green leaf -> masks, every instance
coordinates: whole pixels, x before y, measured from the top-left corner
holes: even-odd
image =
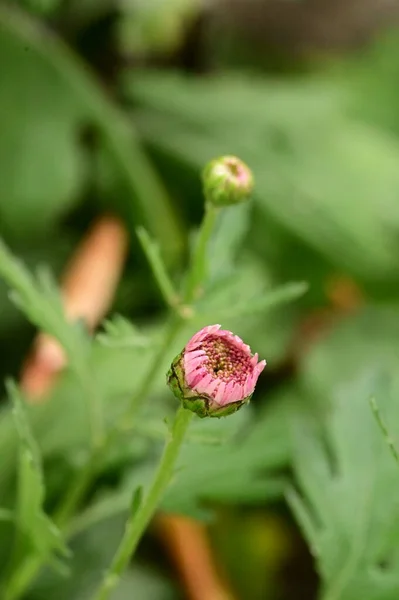
[[[136,139],[132,126],[121,111],[109,101],[96,80],[62,41],[22,13],[7,6],[0,6],[0,54],[8,67],[0,74],[0,86],[3,90],[0,101],[0,122],[2,133],[0,144],[2,189],[0,193],[0,214],[3,225],[24,236],[31,230],[41,234],[58,221],[77,200],[85,179],[84,157],[78,143],[78,136],[83,126],[91,126],[100,133],[100,152],[107,156],[107,169],[112,173],[113,189],[113,210],[117,209],[125,216],[132,233],[138,222],[142,222],[159,241],[168,260],[175,259],[181,250],[182,236],[165,191]],[[31,99],[28,108],[25,102],[26,96]],[[153,219],[154,210],[159,219]]]
[[[315,556],[322,581],[322,600],[352,600],[357,597],[366,600],[394,600],[399,595],[399,555],[398,551],[399,493],[397,465],[375,420],[369,404],[370,398],[375,397],[381,414],[391,433],[393,443],[397,445],[399,409],[396,399],[399,389],[399,380],[397,374],[397,358],[398,312],[396,307],[367,307],[357,315],[342,320],[329,335],[311,348],[300,364],[298,393],[300,404],[309,409],[294,420],[293,453],[294,469],[299,491],[290,490],[289,501]]]
[[[49,230],[78,200],[78,196],[86,177],[85,157],[78,142],[78,134],[84,115],[72,90],[68,88],[59,73],[53,70],[48,61],[37,55],[31,46],[16,37],[5,24],[2,13],[7,10],[4,6],[0,13],[0,54],[8,69],[1,69],[0,78],[1,97],[0,102],[0,128],[2,132],[0,143],[0,178],[3,183],[0,192],[0,214],[2,227],[22,237],[33,233],[37,235]],[[29,97],[29,103],[24,102]]]
[[[371,413],[368,401],[375,384],[375,378],[368,373],[337,391],[337,397],[329,420],[326,424],[329,453],[316,432],[303,427],[298,428],[294,449],[294,468],[304,500],[291,496],[291,505],[315,554],[323,583],[322,600],[352,600],[357,597],[366,600],[394,600],[399,595],[399,554],[397,549],[399,509],[399,493],[397,465],[390,455]],[[399,416],[396,406],[393,412]]]
[[[45,491],[41,462],[39,452],[31,432],[24,412],[21,398],[15,385],[9,384],[8,389],[14,405],[13,413],[19,437],[20,444],[18,462],[18,492],[14,518],[16,529],[14,546],[10,561],[11,576],[7,590],[10,594],[15,586],[18,590],[19,581],[18,566],[33,555],[40,556],[44,559],[49,557],[54,550],[66,557],[71,555],[59,531],[55,525],[45,513],[43,507]]]
[[[232,307],[225,304],[220,307],[219,311],[221,319],[229,319],[238,318],[265,312],[300,298],[307,291],[308,287],[307,282],[292,282],[271,290],[265,290],[253,296],[241,301],[232,303]],[[206,319],[207,315],[205,311],[201,316]],[[239,272],[234,277],[239,277]]]
[[[13,256],[4,243],[0,241],[0,275],[13,290],[11,297],[14,302],[37,327],[55,337],[61,344],[68,356],[71,366],[80,369],[80,365],[85,359],[89,350],[89,339],[84,330],[79,324],[71,324],[66,321],[60,294],[57,286],[48,270],[44,268],[39,269],[35,278],[28,272],[21,262]]]
[[[390,434],[376,402],[375,398],[371,398],[370,403],[374,414],[378,424],[384,437],[387,444],[395,460],[399,465],[399,453],[394,443]]]
[[[116,315],[109,319],[104,321],[102,325],[104,332],[97,334],[96,339],[101,345],[111,348],[129,348],[141,350],[148,347],[150,342],[148,338],[139,332],[137,328],[129,321],[120,315]]]
[[[14,520],[14,516],[13,512],[7,509],[0,508],[0,521],[12,521]]]
[[[66,580],[48,569],[43,572],[41,577],[34,587],[30,595],[33,600],[39,600],[45,598],[56,598],[60,600],[89,600],[97,588],[98,582],[112,559],[123,531],[125,516],[124,512],[128,509],[129,500],[120,515],[97,523],[77,536],[71,543],[73,554],[71,561],[71,574]],[[112,598],[116,600],[127,600],[133,598],[137,600],[175,600],[177,592],[173,585],[167,580],[155,569],[134,565],[126,572]]]

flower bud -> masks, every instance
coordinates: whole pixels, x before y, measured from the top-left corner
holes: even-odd
[[[182,401],[184,407],[194,412],[201,417],[219,417],[228,415],[235,412],[250,400],[255,388],[258,377],[266,365],[266,361],[258,362],[258,354],[252,355],[250,349],[240,338],[229,331],[221,330],[220,325],[212,325],[204,328],[194,335],[179,355],[175,358],[167,375],[167,381],[170,388],[176,397]]]
[[[251,171],[245,163],[236,157],[232,156],[225,156],[214,160],[207,164],[202,175],[204,193],[206,200],[215,206],[219,207],[237,204],[248,200],[253,189],[253,176]]]

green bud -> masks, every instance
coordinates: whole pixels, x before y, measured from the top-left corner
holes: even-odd
[[[208,163],[205,168],[202,175],[204,194],[207,201],[217,207],[232,205],[247,201],[252,193],[254,182],[252,172],[246,164],[238,158],[234,156],[223,156]]]

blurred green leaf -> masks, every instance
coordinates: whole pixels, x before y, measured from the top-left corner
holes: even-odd
[[[109,565],[114,553],[123,530],[124,516],[120,516],[111,518],[97,524],[78,536],[71,544],[73,555],[71,563],[71,576],[66,580],[61,578],[56,573],[46,570],[35,586],[30,596],[34,600],[42,600],[46,598],[56,598],[60,600],[90,600],[105,570]],[[171,583],[154,569],[136,564],[126,572],[120,585],[112,596],[112,600],[126,600],[134,597],[134,600],[176,600],[176,591]]]
[[[71,51],[57,38],[19,12],[5,6],[0,8],[0,46],[4,69],[0,69],[2,74],[8,73],[0,87],[4,90],[0,106],[3,119],[0,149],[4,198],[0,200],[0,213],[4,225],[23,235],[30,231],[42,233],[57,221],[77,200],[85,180],[83,167],[85,159],[76,140],[83,127],[93,126],[100,134],[100,151],[107,156],[107,168],[113,182],[113,210],[117,209],[125,218],[132,232],[140,221],[157,237],[168,259],[175,259],[181,250],[182,236],[165,192],[150,164],[137,142],[132,126],[127,124],[123,113],[110,103],[97,83]],[[28,110],[22,99],[31,98]],[[161,220],[152,219],[153,209]]]
[[[103,322],[102,326],[104,331],[97,334],[96,339],[100,344],[109,347],[123,348],[124,347],[141,349],[148,348],[149,343],[149,339],[138,331],[131,322],[120,315],[116,315],[109,319]]]
[[[36,278],[33,278],[29,272],[18,259],[13,256],[5,245],[0,240],[0,274],[12,289],[12,298],[15,304],[20,308],[33,324],[56,338],[65,350],[72,366],[80,370],[89,351],[89,339],[84,330],[79,324],[70,324],[66,320],[59,291],[48,269],[42,268],[38,270]]]
[[[54,12],[61,4],[61,0],[16,0],[16,3],[22,7],[29,10],[34,14],[39,15],[48,15]]]
[[[384,419],[396,438],[398,430],[394,426],[399,416],[396,399],[399,388],[397,373],[397,360],[398,310],[396,306],[366,307],[355,316],[347,317],[303,356],[299,371],[298,405],[303,404],[298,419],[294,419],[294,438],[293,461],[300,494],[293,490],[289,493],[289,500],[316,559],[323,583],[322,600],[363,598],[367,600],[394,600],[399,592],[397,539],[398,541],[399,494],[397,466],[370,409],[370,398],[375,397]]]
[[[23,562],[32,555],[38,555],[44,558],[48,558],[51,552],[56,551],[66,557],[70,554],[58,529],[45,513],[43,507],[45,495],[45,490],[40,455],[25,416],[20,396],[16,386],[9,384],[9,390],[14,406],[13,414],[19,437],[18,478],[18,492],[14,515],[16,530],[14,545],[10,560],[11,574],[7,588],[7,593],[12,595],[19,586],[21,578],[18,568],[23,572]]]
[[[399,594],[399,556],[397,543],[399,532],[397,526],[399,514],[399,487],[397,483],[397,466],[389,452],[373,418],[368,401],[375,384],[373,376],[369,372],[364,377],[337,389],[335,403],[329,420],[326,424],[328,442],[331,456],[315,430],[306,425],[299,426],[295,437],[294,458],[295,471],[304,500],[292,490],[291,495],[291,505],[308,539],[316,559],[323,582],[322,599],[327,600],[362,598],[366,600],[393,600]],[[398,409],[392,406],[391,414],[398,416]]]
[[[379,408],[375,400],[375,398],[371,398],[370,404],[378,424],[386,442],[390,450],[392,455],[399,465],[399,453],[393,441],[389,431],[382,416]]]
[[[221,317],[219,318],[227,319],[244,317],[267,311],[293,301],[299,298],[307,291],[308,287],[305,282],[293,282],[272,290],[266,290],[241,302],[237,302],[229,307],[226,301],[222,304],[219,310]],[[224,287],[224,295],[228,296],[229,287]],[[206,319],[206,311],[202,316]],[[240,277],[238,272],[235,277]]]
[[[13,512],[7,509],[0,509],[0,521],[12,521],[14,520],[14,516]]]
[[[0,176],[2,183],[0,194],[0,215],[3,230],[10,230],[21,237],[33,233],[42,234],[52,226],[76,203],[86,175],[85,157],[78,142],[79,131],[84,116],[75,95],[66,87],[62,77],[43,57],[39,57],[28,42],[18,39],[7,27],[0,11],[0,54],[1,58],[0,79],[0,128],[2,132],[0,143]]]

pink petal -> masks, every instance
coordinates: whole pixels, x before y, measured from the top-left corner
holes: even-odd
[[[216,324],[216,325],[207,326],[199,331],[191,338],[186,346],[186,351],[195,350],[200,348],[200,343],[208,336],[213,333],[215,333],[220,329],[220,325]]]
[[[244,395],[243,394],[243,386],[240,384],[235,384],[235,386],[232,395],[231,402],[235,402],[243,399]]]
[[[235,335],[234,334],[234,338],[237,345],[239,347],[244,351],[247,353],[250,353],[251,351],[249,346],[245,344],[241,338]]]
[[[246,380],[243,387],[243,396],[244,398],[248,396],[253,393],[255,387],[256,379],[253,375],[249,375]]]
[[[196,387],[197,382],[201,381],[208,373],[205,368],[199,368],[199,369],[187,375],[186,373],[186,381],[189,387],[193,388]]]
[[[199,356],[199,357],[191,359],[185,357],[184,363],[185,373],[187,374],[195,370],[200,366],[203,365],[206,361],[203,356]]]
[[[195,350],[185,351],[185,358],[190,359],[196,358],[200,356],[206,356],[205,352],[202,349],[199,349]]]
[[[195,389],[200,393],[207,393],[207,389],[212,382],[213,378],[211,374],[208,373],[200,379],[195,385]]]
[[[254,368],[257,365],[259,356],[258,353],[255,353],[251,360],[251,364]]]
[[[212,380],[208,385],[206,389],[203,393],[204,393],[213,398],[215,398],[217,388],[218,388],[220,384],[220,380],[216,378],[212,378]]]
[[[254,370],[256,372],[257,376],[259,376],[261,372],[262,372],[266,365],[266,361],[264,360],[263,360],[257,364]]]
[[[230,381],[227,385],[225,391],[225,395],[224,393],[225,398],[223,404],[227,404],[231,402],[232,401],[235,384],[235,382],[234,381]]]
[[[225,394],[226,384],[223,380],[220,384],[214,397],[215,402],[220,405],[223,405],[223,401]]]

